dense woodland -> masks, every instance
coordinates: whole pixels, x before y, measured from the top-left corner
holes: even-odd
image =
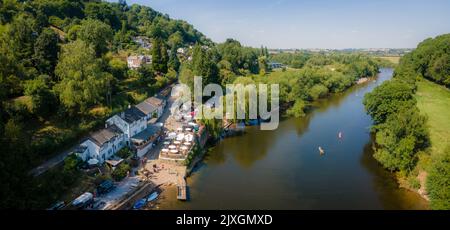
[[[77,143],[81,137],[101,126],[106,117],[155,93],[165,86],[176,80],[180,61],[174,50],[196,44],[212,46],[212,42],[186,22],[172,19],[148,7],[137,5],[128,6],[124,0],[114,3],[99,1],[40,0],[29,1],[1,0],[0,5],[0,131],[1,149],[0,153],[1,207],[8,208],[44,208],[57,199],[75,183],[79,181],[80,174],[77,170],[78,161],[69,157],[62,168],[57,168],[37,178],[33,178],[28,174],[29,170],[55,154]],[[128,54],[151,54],[155,61],[136,70],[128,69],[126,59]],[[137,36],[149,37],[153,46],[149,51],[144,50],[132,39]]]
[[[280,99],[288,115],[302,117],[309,103],[332,93],[342,92],[362,77],[370,77],[376,75],[382,62],[361,54],[302,54],[298,56],[269,55],[266,47],[254,48],[242,46],[238,41],[230,39],[220,44],[214,43],[186,22],[172,19],[147,7],[136,5],[129,5],[124,1],[113,3],[98,1],[40,0],[30,1],[0,0],[0,7],[0,159],[1,207],[18,209],[47,207],[68,191],[84,177],[77,169],[78,159],[67,158],[64,165],[35,178],[29,175],[30,170],[56,154],[77,143],[81,137],[102,126],[104,119],[128,106],[137,103],[179,79],[181,83],[191,84],[194,76],[203,76],[203,83],[217,83],[223,86],[230,83],[280,83]],[[151,54],[154,61],[135,70],[128,69],[125,59],[129,54]],[[147,36],[152,42],[152,50],[144,50],[132,39],[137,36]],[[277,71],[269,69],[269,61],[281,61],[289,66]],[[181,47],[188,50],[186,55],[178,55],[176,51]],[[400,166],[405,169],[412,167],[412,163],[408,161]],[[417,148],[427,145],[424,141],[419,143]],[[379,123],[389,120],[385,115]],[[405,142],[406,149],[411,140]]]
[[[376,152],[374,156],[383,166],[392,171],[398,172],[403,176],[417,176],[416,166],[421,155],[427,155],[427,148],[430,147],[429,132],[427,124],[427,118],[417,109],[415,96],[416,88],[416,82],[425,78],[449,88],[450,72],[450,34],[445,34],[432,39],[428,39],[419,44],[413,52],[402,57],[400,64],[395,70],[393,80],[385,82],[365,97],[364,103],[368,112],[376,124],[372,127],[376,137]],[[433,163],[426,169],[429,173],[426,185],[431,201],[431,207],[435,209],[450,209],[450,172],[449,155],[450,143],[433,143],[440,145],[449,145],[445,151],[433,157]],[[409,184],[416,189],[421,186],[414,178]]]

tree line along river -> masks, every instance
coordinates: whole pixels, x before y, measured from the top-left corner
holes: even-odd
[[[264,132],[257,127],[248,127],[244,135],[224,139],[211,149],[205,158],[188,180],[190,200],[184,203],[176,200],[176,188],[169,188],[163,194],[157,205],[162,209],[428,209],[427,202],[418,195],[399,187],[393,175],[382,168],[373,157],[372,142],[370,131],[372,120],[366,113],[362,102],[364,95],[383,82],[390,79],[393,73],[393,69],[381,69],[377,80],[354,86],[345,92],[316,102],[313,109],[304,118],[288,118],[281,121],[277,130]],[[318,146],[323,148],[326,154],[319,154]],[[338,132],[342,132],[342,138],[338,138]]]

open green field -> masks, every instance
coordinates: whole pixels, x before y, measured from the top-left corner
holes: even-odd
[[[427,80],[422,80],[417,82],[418,88],[416,95],[417,105],[421,112],[428,116],[428,123],[430,132],[431,146],[431,154],[433,155],[442,152],[446,146],[450,145],[450,90]]]
[[[398,56],[383,56],[378,58],[383,59],[391,62],[395,64],[399,64],[400,58],[402,57]]]

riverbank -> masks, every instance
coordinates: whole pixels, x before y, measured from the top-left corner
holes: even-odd
[[[429,128],[431,145],[426,152],[420,154],[416,168],[414,172],[417,179],[420,184],[420,188],[416,189],[412,188],[412,190],[416,192],[426,199],[430,200],[426,182],[431,166],[433,159],[437,158],[444,153],[445,149],[450,145],[450,117],[447,115],[450,114],[450,90],[442,86],[425,79],[421,79],[420,81],[417,81],[417,90],[415,96],[417,102],[417,106],[421,113],[428,117],[427,122]]]
[[[417,90],[414,96],[417,101],[417,107],[423,115],[427,115],[427,124],[429,129],[430,145],[425,151],[418,153],[418,161],[416,166],[412,172],[407,176],[397,172],[396,177],[401,188],[404,188],[416,193],[429,202],[430,201],[429,192],[427,186],[427,179],[432,166],[432,161],[440,156],[444,151],[447,146],[450,146],[450,118],[448,117],[450,105],[450,91],[445,87],[432,82],[426,79],[421,79],[416,82]]]
[[[347,204],[334,201],[329,203],[338,206],[334,207],[351,207],[385,209],[427,209],[427,204],[411,192],[399,187],[394,175],[386,171],[373,159],[372,144],[369,134],[364,132],[371,122],[362,107],[362,100],[364,93],[392,76],[392,71],[382,70],[380,79],[376,81],[372,78],[351,87],[343,93],[333,94],[326,98],[315,101],[312,109],[308,111],[305,117],[300,119],[288,118],[280,123],[280,129],[300,128],[297,132],[301,138],[309,132],[316,132],[314,139],[307,138],[299,143],[322,140],[322,143],[308,144],[309,148],[291,146],[275,151],[282,155],[300,149],[320,158],[318,159],[307,157],[315,166],[322,164],[320,160],[332,159],[327,167],[339,167],[332,162],[337,161],[348,166],[349,162],[343,162],[335,156],[340,155],[346,158],[348,153],[354,154],[364,149],[365,161],[372,162],[365,166],[376,178],[384,178],[374,187],[383,188],[382,199],[388,201],[381,204],[373,203],[367,206],[358,206],[352,196],[360,197],[362,196],[354,194],[356,190],[368,196],[368,192],[358,186],[366,183],[359,179],[355,179],[357,185],[342,182],[346,186],[325,184],[315,192],[322,192],[327,191],[331,194],[340,194],[347,197]],[[268,208],[256,202],[241,206],[247,202],[242,199],[252,200],[249,195],[255,196],[255,192],[253,187],[245,187],[263,178],[273,184],[285,183],[286,178],[279,178],[272,182],[273,177],[267,177],[266,173],[262,174],[248,182],[243,182],[241,178],[252,177],[252,175],[246,175],[246,171],[238,170],[241,174],[234,172],[240,167],[252,169],[257,162],[262,161],[280,144],[273,143],[274,139],[261,138],[262,132],[256,127],[246,127],[248,133],[223,139],[215,144],[208,153],[204,151],[192,161],[191,166],[186,168],[186,174],[191,198],[185,202],[176,201],[177,188],[176,183],[164,183],[161,188],[161,195],[156,204],[147,209],[164,209],[217,208],[217,204],[230,208],[242,207],[247,208]],[[340,113],[355,112],[359,111],[363,119],[352,114],[346,117],[338,112],[331,116],[329,121],[322,121],[323,127],[308,127],[316,123],[312,120],[316,115],[329,110],[336,112],[335,106],[344,106],[346,110],[339,109]],[[229,153],[238,163],[228,170],[220,170],[226,175],[204,179],[211,167],[227,163]],[[300,160],[289,160],[283,164],[278,164],[279,159],[271,157],[271,160],[265,163],[273,172],[282,172],[288,168],[298,168],[293,162],[304,162]],[[289,188],[269,188],[256,182],[255,189],[297,194]],[[297,205],[283,203],[282,208],[289,207],[296,209],[306,208],[310,209],[316,207],[307,205],[294,199],[292,203]],[[234,192],[224,194],[215,188],[236,188],[240,192],[238,197],[233,196]],[[282,135],[280,130],[276,130],[263,135],[274,136]],[[322,156],[317,152],[317,146],[321,146],[326,150],[326,154]],[[352,134],[355,125],[361,123],[358,127],[364,133]],[[214,199],[223,199],[237,206],[229,206]],[[336,125],[341,126],[328,134],[320,130],[328,130]],[[330,208],[328,204],[320,202],[319,209]],[[343,172],[336,174],[347,177],[353,177],[344,173],[349,170],[342,168]],[[309,185],[312,193],[316,185],[307,182],[303,184]],[[230,201],[226,196],[230,196],[241,202]],[[297,120],[301,124],[285,125]],[[337,138],[338,131],[343,133],[342,139]],[[331,192],[331,187],[338,187],[337,192]],[[323,173],[324,168],[320,166],[316,169]],[[270,206],[274,208],[278,207],[275,201]],[[340,189],[345,190],[347,195],[341,194]],[[296,182],[291,186],[298,187]],[[365,143],[369,148],[361,146]],[[336,139],[337,143],[329,142]],[[339,149],[345,144],[345,149]],[[356,165],[349,165],[350,169]],[[268,169],[261,169],[264,173]],[[277,195],[272,199],[279,199]],[[317,178],[315,174],[310,177]],[[362,137],[367,137],[365,142]],[[281,138],[279,142],[285,142]],[[347,103],[352,104],[349,108]],[[221,194],[221,198],[217,197]]]
[[[362,103],[363,95],[392,76],[392,69],[382,69],[379,78],[366,84],[356,85],[342,93],[334,94],[327,99],[323,99],[316,102],[313,109],[302,118],[283,118],[277,130],[269,131],[262,131],[256,126],[245,127],[245,135],[234,136],[224,139],[211,148],[187,180],[189,185],[190,200],[182,203],[176,199],[176,188],[172,186],[165,189],[164,196],[159,202],[158,209],[288,209],[427,209],[427,203],[416,194],[400,188],[393,175],[381,167],[372,156],[372,142],[368,128],[373,121],[365,113]],[[321,145],[326,152],[321,156],[316,148]],[[343,134],[342,139],[337,138],[340,130]]]

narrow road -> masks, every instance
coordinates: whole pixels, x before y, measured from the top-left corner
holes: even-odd
[[[70,155],[78,146],[78,142],[75,145],[61,153],[51,158],[32,170],[30,170],[29,174],[35,177],[36,177],[46,172],[56,166],[62,163],[66,157]],[[165,123],[166,121],[170,116],[170,108],[174,100],[169,94],[167,101],[167,104],[164,112],[158,122],[160,122]],[[161,93],[169,88],[172,89],[174,85],[175,84],[172,84],[162,89],[158,95],[161,95]],[[156,150],[156,148],[155,148],[151,150]]]

